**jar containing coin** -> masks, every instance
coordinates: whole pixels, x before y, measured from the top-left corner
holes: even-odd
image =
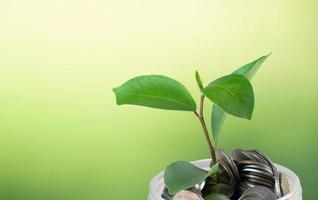
[[[281,193],[281,197],[277,200],[302,200],[302,190],[299,178],[296,174],[287,168],[278,164],[273,164],[279,173],[279,189]],[[251,158],[248,162],[246,158],[244,161],[236,162],[238,165],[239,173],[246,178],[245,181],[240,180],[238,187],[242,188],[250,186],[254,183],[260,183],[264,185],[272,183],[266,180],[266,173],[263,173],[262,169],[263,164],[256,164]],[[164,200],[167,199],[162,197],[165,187],[163,175],[163,172],[161,172],[151,180],[149,187],[149,191],[148,200]],[[260,195],[257,193],[265,193],[267,192],[266,188],[264,189],[256,187],[250,187],[250,190],[245,190],[245,193],[242,192],[240,199],[242,200],[247,199],[263,199],[254,197],[251,195]],[[197,199],[202,200],[204,199],[198,195],[196,196],[194,191],[185,191],[174,197],[175,198],[171,197],[172,200],[178,199],[187,200],[193,200]],[[207,159],[191,162],[195,165],[200,168],[208,170],[210,168],[210,164],[211,160]],[[236,156],[239,158],[246,156],[252,156],[256,159],[259,154],[255,153],[253,154],[249,154],[244,151],[234,150],[232,156]],[[225,153],[221,152],[218,154],[223,157]],[[264,199],[272,199],[267,194],[263,194],[268,196]],[[268,170],[265,165],[263,169]],[[229,199],[231,198],[224,197],[224,199]],[[259,159],[263,158],[260,155]],[[272,186],[275,187],[275,184]]]

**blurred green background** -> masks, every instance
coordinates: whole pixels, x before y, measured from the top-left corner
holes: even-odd
[[[195,69],[199,70],[205,83],[231,72],[238,67],[272,51],[273,53],[253,79],[256,96],[256,105],[252,121],[230,118],[224,127],[220,139],[220,146],[229,152],[235,147],[256,148],[268,153],[274,161],[286,166],[298,174],[302,183],[305,199],[315,199],[317,180],[317,148],[318,80],[317,76],[318,28],[318,2],[310,0],[255,1],[251,0],[236,1],[192,0],[187,1],[121,0],[116,1],[100,0],[11,0],[0,2],[0,193],[2,200],[65,200],[146,199],[149,179],[171,162],[177,160],[199,160],[209,156],[200,125],[194,114],[186,112],[156,110],[133,106],[116,106],[112,89],[132,77],[143,74],[163,74],[174,78],[185,84],[198,101],[199,94],[194,77]],[[212,106],[207,102],[205,111],[208,121]]]

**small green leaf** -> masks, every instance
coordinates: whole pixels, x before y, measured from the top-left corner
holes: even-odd
[[[220,78],[210,83],[207,87],[203,88],[203,94],[207,97],[214,103],[230,114],[242,118],[251,119],[254,106],[254,94],[252,86],[248,80],[248,79],[241,75],[236,74],[232,74]]]
[[[116,101],[118,105],[127,104],[139,105],[143,106],[156,108],[161,109],[173,110],[192,111],[196,111],[196,105],[194,100],[186,88],[182,84],[175,80],[165,76],[157,75],[149,75],[147,76],[140,76],[129,80],[119,87],[113,89],[116,96]]]
[[[198,71],[196,71],[195,76],[197,84],[200,90],[204,89],[203,88],[203,85],[202,80]]]
[[[217,105],[213,105],[212,112],[211,122],[212,130],[212,134],[215,142],[217,143],[220,130],[225,121],[227,117],[227,113],[219,107]],[[271,54],[272,53],[269,54],[261,57],[241,67],[232,73],[236,74],[240,74],[243,75],[250,80],[251,80],[257,71],[263,63]]]
[[[204,200],[229,200],[229,198],[223,195],[214,193],[212,194],[211,194],[204,198]]]
[[[209,171],[209,176],[213,176],[214,175],[218,172],[219,168],[219,163],[214,164],[211,168],[210,173]]]
[[[180,191],[190,188],[197,184],[202,182],[209,176],[209,172],[197,167],[194,165],[188,162],[184,161],[176,161],[168,166],[165,171],[164,174],[164,180],[165,184],[168,189],[168,190],[171,195],[174,195]]]

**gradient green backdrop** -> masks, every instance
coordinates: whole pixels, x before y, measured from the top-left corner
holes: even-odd
[[[146,199],[149,179],[172,161],[180,159],[191,161],[208,157],[207,147],[198,121],[192,113],[173,111],[165,111],[133,106],[116,106],[114,95],[111,90],[133,76],[144,74],[161,74],[173,77],[186,85],[195,97],[200,97],[194,78],[194,71],[198,69],[206,83],[220,76],[231,72],[238,67],[263,55],[273,52],[253,80],[256,97],[256,105],[252,121],[230,118],[223,129],[219,145],[228,151],[236,147],[260,149],[268,153],[273,160],[290,168],[298,174],[302,182],[305,199],[315,199],[317,183],[317,158],[318,70],[317,66],[318,2],[311,0],[271,0],[263,1],[247,0],[239,1],[191,0],[187,1],[175,0],[120,0],[116,1],[100,0],[9,0],[0,2],[0,194],[0,200],[139,200]],[[206,103],[206,114],[208,119],[212,104]]]

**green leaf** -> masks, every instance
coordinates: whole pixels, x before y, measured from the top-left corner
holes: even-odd
[[[197,167],[194,165],[188,162],[184,161],[176,161],[168,166],[165,171],[164,174],[164,180],[165,184],[168,189],[168,190],[171,195],[174,195],[180,191],[190,188],[197,184],[202,182],[209,176],[209,172]]]
[[[192,111],[196,111],[196,105],[194,100],[186,88],[182,84],[175,80],[165,76],[157,75],[149,75],[147,76],[140,76],[129,80],[119,87],[113,89],[116,96],[116,101],[118,105],[127,104],[139,105],[143,106],[156,108],[161,109],[173,110]]]
[[[229,198],[223,195],[214,193],[212,194],[211,194],[204,198],[206,200],[229,200]]]
[[[263,63],[271,54],[271,53],[269,54],[261,57],[256,60],[241,67],[232,73],[235,74],[239,74],[243,75],[250,80],[251,80],[260,67]]]
[[[200,90],[204,89],[203,88],[203,85],[202,80],[198,71],[196,71],[195,76],[197,84]]]
[[[211,118],[212,134],[215,142],[217,145],[219,133],[221,128],[225,121],[227,117],[227,113],[219,107],[218,106],[214,104],[212,108],[212,116]]]
[[[214,175],[218,172],[219,168],[219,163],[214,164],[211,168],[210,173],[209,171],[209,176],[213,176]]]
[[[215,142],[217,143],[220,130],[225,121],[227,117],[227,113],[219,107],[217,105],[213,105],[212,112],[211,122],[212,130],[212,134]],[[271,53],[269,54],[261,57],[241,67],[232,73],[236,74],[240,74],[243,75],[250,80],[251,80],[257,71],[263,63],[270,55]]]
[[[207,87],[203,88],[203,92],[205,96],[209,98],[210,100],[228,113],[241,118],[251,119],[254,106],[254,94],[252,86],[248,80],[248,79],[241,75],[236,74],[232,74],[220,78],[210,83]]]

